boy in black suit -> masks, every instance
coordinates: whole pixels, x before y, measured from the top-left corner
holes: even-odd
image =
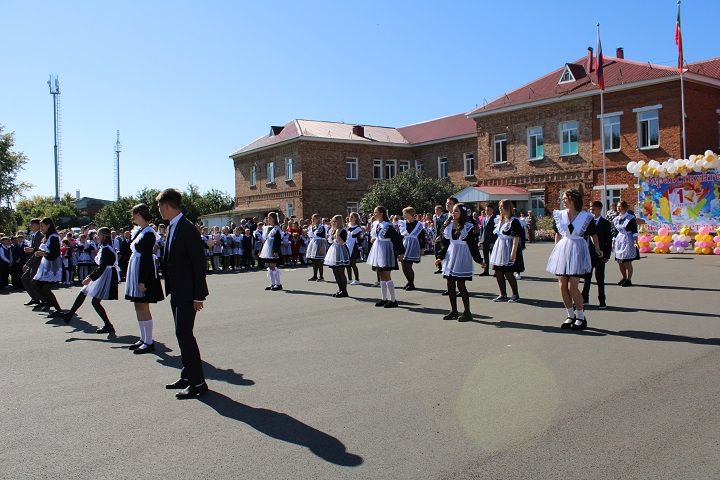
[[[591,212],[594,217],[599,244],[597,247],[604,253],[601,259],[596,254],[595,248],[589,245],[592,267],[595,272],[595,277],[598,287],[598,297],[599,303],[598,308],[603,309],[607,308],[606,304],[605,287],[604,281],[605,275],[605,264],[609,261],[612,248],[612,241],[611,224],[607,219],[602,216],[603,203],[599,201],[594,201],[591,206]],[[589,294],[592,277],[592,270],[584,276],[584,284],[582,292],[584,303],[587,304],[589,299]]]
[[[160,213],[163,219],[169,222],[164,253],[164,274],[166,294],[170,296],[172,309],[183,368],[179,379],[165,387],[169,389],[181,389],[175,396],[179,399],[193,398],[209,391],[205,381],[199,349],[193,331],[196,313],[202,309],[208,293],[206,281],[206,256],[200,233],[194,224],[182,215],[181,210],[182,195],[177,189],[165,189],[156,198]]]
[[[483,223],[480,241],[483,251],[483,257],[486,261],[483,272],[479,276],[489,276],[489,262],[486,262],[490,258],[490,254],[497,238],[497,234],[494,232],[499,217],[495,213],[494,205],[488,204],[485,209],[486,213]]]

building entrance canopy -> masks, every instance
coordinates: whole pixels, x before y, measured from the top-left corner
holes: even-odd
[[[524,188],[512,186],[471,186],[459,191],[455,196],[461,203],[472,204],[481,202],[484,203],[495,203],[501,200],[506,199],[516,202],[523,201],[527,202],[530,197],[530,192]]]

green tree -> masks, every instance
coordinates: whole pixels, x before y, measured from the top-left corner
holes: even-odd
[[[101,208],[95,216],[95,223],[99,226],[107,226],[116,229],[130,227],[132,224],[130,211],[138,202],[136,198],[132,196],[122,197],[118,200]]]
[[[73,197],[67,193],[61,198],[60,203],[56,204],[53,197],[47,196],[35,196],[18,201],[16,205],[16,211],[22,220],[23,224],[27,224],[31,218],[41,218],[48,217],[52,218],[58,227],[79,226],[83,221],[87,221],[87,217],[81,217],[79,211],[74,204]]]
[[[0,124],[0,231],[7,233],[13,233],[17,228],[18,224],[20,220],[11,205],[21,196],[23,191],[31,187],[28,183],[18,181],[17,176],[28,160],[24,154],[13,150],[14,142],[14,132],[3,133],[4,126]]]
[[[446,198],[453,195],[458,189],[446,178],[438,179],[428,177],[411,169],[397,175],[392,179],[375,183],[369,192],[363,196],[360,202],[360,208],[363,213],[370,213],[376,206],[381,205],[385,206],[390,214],[401,214],[403,208],[410,206],[414,207],[418,213],[432,213],[435,205],[444,205]]]

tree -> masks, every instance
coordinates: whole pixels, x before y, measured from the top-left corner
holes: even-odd
[[[13,151],[14,141],[14,132],[3,133],[4,126],[0,124],[0,231],[7,233],[14,233],[17,228],[19,220],[11,205],[21,196],[23,191],[32,187],[28,183],[18,181],[17,176],[27,162],[27,157],[21,152]]]
[[[118,200],[101,208],[95,216],[95,223],[100,227],[105,226],[117,229],[131,227],[131,219],[130,210],[138,203],[136,198],[132,196],[122,197]]]
[[[82,223],[88,221],[87,217],[81,217],[79,211],[75,205],[73,197],[67,192],[61,199],[60,203],[56,204],[53,197],[47,196],[35,196],[18,201],[16,205],[16,211],[21,219],[23,224],[27,224],[31,218],[41,218],[48,217],[52,218],[58,227],[77,226]]]
[[[363,196],[360,202],[360,208],[363,213],[370,213],[376,206],[381,205],[385,206],[390,214],[401,214],[403,208],[410,206],[414,207],[418,213],[432,213],[435,205],[444,205],[446,199],[454,194],[458,190],[447,178],[437,179],[428,177],[411,169],[396,175],[394,178],[376,183],[367,194]]]

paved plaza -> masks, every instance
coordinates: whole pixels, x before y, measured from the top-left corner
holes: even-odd
[[[0,397],[0,479],[39,478],[388,479],[720,479],[720,256],[652,255],[636,263],[635,287],[620,288],[615,262],[608,264],[608,311],[588,309],[589,329],[579,333],[559,329],[564,315],[555,279],[544,270],[551,244],[531,244],[525,252],[527,270],[520,284],[521,304],[493,303],[498,290],[493,278],[477,277],[469,285],[474,322],[442,321],[448,307],[443,281],[427,256],[417,270],[416,291],[398,290],[399,309],[374,308],[380,290],[370,286],[375,276],[361,264],[361,285],[349,287],[351,298],[334,299],[335,284],[308,282],[309,268],[284,269],[282,292],[265,292],[265,272],[209,275],[210,296],[195,327],[211,392],[199,400],[178,401],[163,385],[178,378],[179,355],[167,300],[153,307],[157,353],[137,356],[123,347],[136,340],[137,324],[129,301],[103,302],[118,332],[112,339],[90,333],[100,321],[87,301],[69,327],[60,320],[49,320],[21,305],[28,297],[17,293],[0,296],[0,361],[5,366]],[[79,288],[56,290],[61,306],[69,308]],[[396,272],[395,283],[405,285],[401,272]]]

